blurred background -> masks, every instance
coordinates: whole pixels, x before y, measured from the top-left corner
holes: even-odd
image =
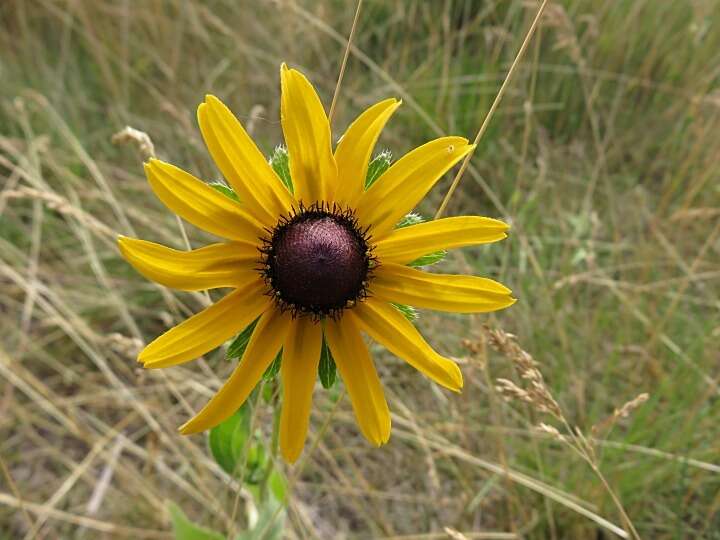
[[[513,227],[510,238],[500,243],[452,252],[439,269],[487,275],[512,287],[520,301],[507,311],[474,317],[421,312],[417,325],[438,351],[459,358],[467,383],[461,396],[444,392],[380,348],[373,352],[394,418],[390,444],[375,450],[360,436],[340,387],[316,390],[310,440],[302,464],[290,470],[284,538],[602,538],[631,537],[619,507],[624,509],[642,538],[720,538],[720,355],[720,13],[715,0],[552,0],[511,84],[448,208],[447,215],[480,214],[507,220]],[[279,66],[282,61],[305,72],[329,107],[356,4],[350,0],[211,0],[3,0],[0,9],[0,538],[173,538],[166,501],[171,499],[195,522],[225,534],[250,520],[241,488],[245,478],[231,478],[211,459],[205,436],[180,437],[175,429],[207,400],[233,368],[219,349],[196,363],[144,373],[134,361],[143,344],[205,305],[207,296],[163,289],[143,279],[120,258],[114,241],[117,233],[184,247],[178,220],[152,195],[142,173],[142,154],[135,145],[113,145],[112,136],[128,124],[150,135],[157,155],[211,182],[220,178],[201,140],[194,113],[206,93],[213,92],[233,108],[266,154],[283,141],[279,121]],[[377,145],[397,156],[439,134],[475,136],[539,7],[536,0],[365,0],[333,123],[335,138],[364,107],[390,95],[405,100]],[[591,451],[578,452],[561,421],[496,389],[500,377],[526,388],[513,355],[486,327],[515,335],[518,346],[531,355],[571,429],[577,426]],[[451,176],[441,181],[417,211],[432,217],[449,185]],[[268,405],[257,409],[259,441],[267,440],[272,422]],[[210,238],[188,225],[185,229],[194,247]],[[630,411],[615,411],[645,392],[650,398]],[[541,421],[567,437],[536,429]]]

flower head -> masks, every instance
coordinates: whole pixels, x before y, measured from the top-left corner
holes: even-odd
[[[506,237],[507,226],[500,221],[478,216],[453,217],[396,228],[399,221],[415,207],[436,182],[473,148],[464,137],[442,137],[413,150],[389,167],[368,189],[365,183],[371,154],[381,131],[401,102],[389,98],[370,107],[351,124],[333,151],[329,121],[314,88],[300,72],[281,66],[281,120],[289,157],[292,191],[287,188],[228,108],[212,95],[198,109],[199,127],[214,161],[238,197],[236,202],[183,170],[153,158],[144,167],[153,191],[169,209],[194,225],[226,240],[190,251],[179,251],[143,240],[121,237],[118,244],[124,256],[143,276],[169,287],[188,291],[228,287],[235,289],[222,299],[158,337],[141,352],[138,359],[146,368],[162,368],[193,360],[227,341],[257,320],[247,348],[231,376],[204,408],[179,429],[186,434],[206,430],[225,420],[242,405],[281,348],[283,399],[280,427],[281,450],[286,460],[295,461],[304,447],[323,338],[327,343],[346,387],[362,434],[376,446],[387,442],[390,434],[390,413],[362,332],[439,384],[457,392],[463,387],[458,365],[434,351],[395,305],[403,304],[449,312],[486,312],[505,308],[515,301],[506,287],[490,279],[471,276],[430,274],[407,264],[434,251],[497,241]]]

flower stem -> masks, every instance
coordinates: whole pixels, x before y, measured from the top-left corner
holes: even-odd
[[[267,500],[269,486],[269,482],[278,459],[279,443],[279,428],[280,424],[281,408],[278,396],[280,390],[277,381],[273,379],[272,384],[271,402],[273,409],[273,426],[271,440],[271,453],[266,466],[261,482],[260,497],[262,501]]]

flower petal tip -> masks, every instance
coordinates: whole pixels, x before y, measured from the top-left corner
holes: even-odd
[[[224,106],[224,103],[216,96],[212,94],[206,94],[205,98],[205,102],[208,106],[213,107],[220,107]]]
[[[164,364],[163,364],[161,360],[156,360],[154,361],[147,361],[143,362],[143,368],[146,369],[160,369],[168,366]]]
[[[192,429],[192,420],[191,420],[178,427],[178,432],[183,435],[189,435],[199,432],[197,431]]]
[[[298,459],[302,452],[302,449],[282,449],[282,456],[286,463],[290,464],[294,464]]]
[[[454,382],[454,386],[448,388],[455,393],[461,393],[463,389],[464,385],[464,382],[462,374],[458,369],[458,374],[457,378]]]
[[[137,357],[137,362],[141,364],[143,368],[148,369],[157,369],[163,367],[162,365],[157,365],[162,362],[162,358],[152,358],[152,356],[146,353],[146,349],[142,350]]]
[[[502,231],[507,232],[511,229],[511,225],[508,223],[504,221],[500,220],[493,220],[497,222],[497,228]]]
[[[152,174],[154,170],[160,168],[164,162],[156,158],[152,157],[142,164],[145,172],[148,177]]]

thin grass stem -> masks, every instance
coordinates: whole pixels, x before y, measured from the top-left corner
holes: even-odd
[[[533,21],[509,70],[473,142],[475,148],[467,154],[463,161],[461,166],[433,219],[439,219],[444,213],[451,198],[458,186],[466,170],[479,142],[486,131],[493,116],[508,87],[509,82],[512,78],[527,48],[536,29],[549,0],[543,0]]]
[[[337,81],[328,116],[329,123],[331,124],[334,116],[336,105],[349,56],[353,39],[358,22],[363,0],[358,0],[349,36],[348,35],[347,44],[344,53]]]

